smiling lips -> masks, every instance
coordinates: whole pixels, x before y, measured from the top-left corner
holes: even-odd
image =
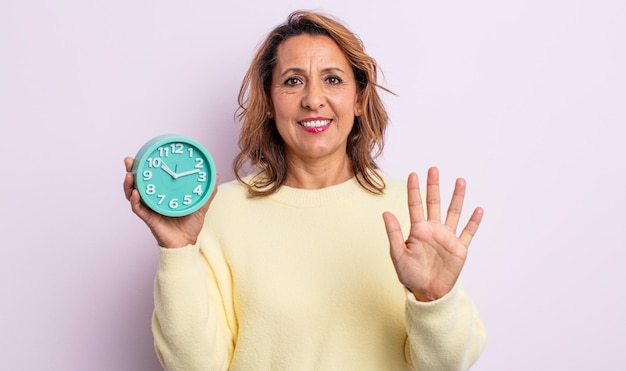
[[[315,120],[310,120],[300,121],[299,123],[307,132],[312,133],[320,133],[325,131],[329,126],[332,120],[328,119],[313,119]]]

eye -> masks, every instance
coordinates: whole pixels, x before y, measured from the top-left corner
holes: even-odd
[[[294,86],[302,84],[302,80],[300,78],[296,77],[288,77],[284,82],[285,85],[290,86]]]
[[[335,75],[331,75],[326,78],[326,82],[332,85],[337,85],[341,83],[342,83],[342,79],[339,77]]]

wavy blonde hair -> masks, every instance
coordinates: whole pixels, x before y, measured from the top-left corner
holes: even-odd
[[[286,179],[287,171],[284,143],[277,130],[274,120],[267,117],[272,108],[270,93],[272,73],[277,61],[277,49],[280,44],[291,37],[303,34],[328,36],[333,39],[346,55],[352,67],[357,85],[357,93],[363,108],[362,114],[354,119],[354,124],[348,138],[346,151],[351,162],[352,169],[360,186],[372,193],[381,194],[385,187],[384,181],[376,171],[378,167],[374,160],[382,153],[384,142],[384,135],[389,119],[388,115],[377,90],[381,89],[392,94],[389,90],[377,84],[377,65],[375,60],[365,53],[362,41],[338,20],[326,15],[309,11],[295,11],[289,15],[286,21],[271,31],[259,47],[242,82],[238,97],[239,108],[236,114],[242,125],[238,143],[240,150],[234,161],[233,167],[236,178],[248,187],[249,196],[256,197],[270,195],[280,188]],[[240,174],[247,164],[259,170],[258,174],[246,183]]]

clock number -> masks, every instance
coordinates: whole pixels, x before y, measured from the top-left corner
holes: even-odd
[[[198,180],[199,182],[203,182],[207,180],[206,175],[207,175],[206,172],[200,172],[198,173],[199,175]]]
[[[169,207],[173,209],[177,208],[179,206],[178,199],[176,198],[172,198],[174,199],[171,199],[169,203]]]
[[[167,147],[159,147],[158,149],[160,158],[161,157],[168,157],[169,155],[169,148]]]
[[[147,160],[149,164],[149,167],[156,168],[162,167],[161,166],[161,159],[159,158],[148,158]]]
[[[189,149],[188,147],[189,156],[190,158],[193,157],[193,149],[191,146]]]
[[[183,154],[183,144],[181,143],[174,143],[170,145],[172,153],[173,154]]]
[[[148,170],[145,170],[143,173],[143,180],[146,181],[150,180],[152,177],[152,172]]]
[[[146,193],[150,195],[151,195],[155,194],[156,188],[154,184],[148,184],[146,187]]]
[[[188,205],[192,203],[192,196],[190,195],[185,195],[184,198],[183,203],[184,205]]]
[[[203,186],[199,185],[191,192],[198,195],[201,195],[202,193],[202,187]]]
[[[196,163],[195,168],[202,168],[204,162],[202,158],[196,158],[195,160],[197,164]]]
[[[163,203],[163,202],[166,198],[166,196],[161,194],[156,196],[159,198],[158,205],[159,203],[159,205]]]

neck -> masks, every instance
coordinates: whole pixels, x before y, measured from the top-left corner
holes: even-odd
[[[347,155],[339,159],[325,161],[323,160],[313,160],[309,161],[301,159],[287,159],[287,176],[284,185],[295,188],[306,189],[319,189],[343,183],[354,176],[352,169],[351,162]]]

